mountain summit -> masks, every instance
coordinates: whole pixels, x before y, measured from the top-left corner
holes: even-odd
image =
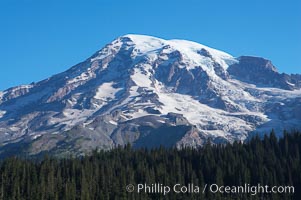
[[[301,75],[279,74],[271,62],[263,58],[244,56],[236,58],[228,54],[191,41],[179,40],[168,40],[142,35],[125,35],[115,40],[86,60],[61,73],[40,82],[11,88],[0,93],[0,152],[3,156],[11,154],[37,154],[48,152],[58,155],[74,154],[79,155],[87,153],[96,148],[103,149],[109,149],[121,145],[132,143],[134,147],[183,146],[201,146],[209,137],[215,143],[238,140],[243,141],[254,133],[266,133],[273,128],[279,132],[284,129],[301,128]]]

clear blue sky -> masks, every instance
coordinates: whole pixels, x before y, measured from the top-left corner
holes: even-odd
[[[228,52],[234,56],[247,55],[261,56],[271,60],[280,72],[295,73],[301,73],[301,0],[295,0],[286,1],[280,0],[155,0],[39,0],[0,0],[0,91],[9,87],[41,80],[59,72],[63,71],[87,58],[102,47],[117,37],[129,33],[146,34],[168,39],[186,39],[198,42],[214,48]]]

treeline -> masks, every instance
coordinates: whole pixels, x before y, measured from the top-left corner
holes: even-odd
[[[92,155],[79,158],[70,158],[58,159],[45,156],[42,160],[25,159],[14,157],[8,158],[0,162],[0,200],[26,200],[75,200],[79,199],[86,200],[108,200],[139,199],[143,200],[150,199],[232,199],[301,199],[301,133],[296,130],[291,133],[284,133],[283,138],[277,139],[273,132],[263,138],[255,137],[245,144],[237,142],[225,145],[213,145],[209,143],[199,149],[184,148],[180,150],[160,148],[151,150],[143,149],[133,149],[129,146],[117,148],[110,151],[93,152]],[[233,186],[253,185],[284,186],[294,186],[294,194],[282,193],[275,193],[251,195],[250,193],[229,194],[215,193],[210,192],[208,188],[210,184]],[[179,193],[171,192],[165,195],[156,193],[137,192],[137,184],[145,184],[149,185],[157,183],[171,187],[177,183],[184,185],[193,184],[200,187],[200,191],[195,193]],[[133,189],[129,184],[134,186],[134,192],[127,192],[127,189]],[[204,194],[203,188],[208,185]]]

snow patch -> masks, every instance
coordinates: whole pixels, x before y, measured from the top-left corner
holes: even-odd
[[[0,106],[1,104],[3,100],[2,101],[4,94],[5,96],[5,92],[0,92]]]
[[[148,64],[146,64],[140,67],[136,67],[134,70],[134,74],[131,77],[132,79],[138,86],[143,87],[147,87],[147,88],[151,87],[152,81],[150,79],[151,73],[148,71],[153,68],[152,67],[152,66]]]
[[[287,81],[286,82],[286,83],[292,86],[294,86],[296,85]]]
[[[41,137],[41,134],[36,134],[38,135],[35,135],[31,138],[34,140],[35,140],[40,137]]]
[[[14,93],[15,92],[22,89],[29,89],[33,87],[33,85],[19,85],[21,86],[14,87],[10,89],[8,89],[9,91]]]
[[[104,100],[106,101],[107,100],[111,98],[111,99],[115,98],[116,93],[121,90],[123,89],[121,88],[115,88],[113,87],[115,83],[113,82],[106,82],[108,83],[104,83],[98,88],[96,93],[94,97],[95,99]]]
[[[6,111],[0,110],[0,118],[2,118],[6,113]]]
[[[80,75],[73,78],[67,81],[67,84],[73,84],[79,82],[85,81],[93,77],[94,76],[94,72],[90,69],[92,68],[88,68],[88,70],[87,71],[80,74]]]
[[[118,123],[112,120],[110,120],[109,123],[110,123],[117,126],[118,124]]]

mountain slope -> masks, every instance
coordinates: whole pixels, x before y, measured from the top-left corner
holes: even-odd
[[[215,142],[245,140],[251,133],[265,131],[274,128],[280,131],[286,128],[301,128],[301,104],[300,75],[279,74],[271,62],[261,58],[249,57],[243,57],[235,58],[228,54],[193,42],[181,40],[165,40],[153,37],[140,35],[125,35],[115,40],[83,62],[62,73],[53,76],[40,82],[8,89],[0,93],[0,150],[3,154],[15,151],[36,154],[48,151],[58,154],[72,153],[81,154],[96,148],[108,149],[131,142],[136,147],[142,146],[153,147],[161,145],[179,147],[183,145],[194,146],[202,145],[209,137]]]

